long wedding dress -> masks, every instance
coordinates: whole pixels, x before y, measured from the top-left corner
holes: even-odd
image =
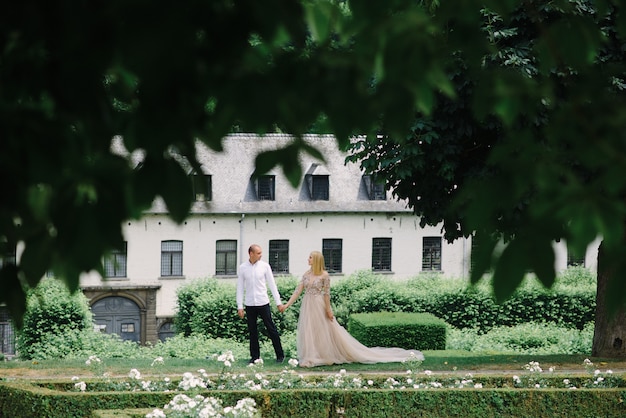
[[[297,348],[299,365],[303,367],[348,363],[370,363],[401,362],[407,360],[423,360],[424,356],[419,350],[406,350],[401,348],[367,347],[352,336],[333,318],[332,322],[326,315],[324,295],[330,295],[330,279],[327,272],[323,272],[321,276],[315,276],[309,271],[304,274],[296,291],[298,294],[304,290],[304,295],[301,306],[297,330]]]

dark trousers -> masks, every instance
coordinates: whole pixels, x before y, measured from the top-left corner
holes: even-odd
[[[285,358],[278,331],[272,319],[271,315],[270,304],[261,306],[246,306],[247,326],[248,326],[250,343],[250,354],[253,361],[260,358],[259,335],[257,321],[259,316],[260,316],[267,330],[273,345],[277,359]]]

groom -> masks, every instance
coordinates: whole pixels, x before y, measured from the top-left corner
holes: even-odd
[[[238,315],[242,320],[246,315],[250,342],[250,363],[254,363],[260,356],[259,338],[257,322],[259,315],[267,330],[275,351],[277,362],[282,363],[285,358],[278,331],[272,319],[267,290],[268,285],[279,310],[283,312],[283,306],[270,265],[261,260],[262,252],[260,245],[253,244],[248,248],[249,260],[239,266],[236,295],[236,299],[238,311]]]

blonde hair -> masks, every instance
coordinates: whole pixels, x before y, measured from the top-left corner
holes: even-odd
[[[325,271],[325,267],[324,258],[322,253],[318,251],[312,251],[310,254],[312,258],[311,267],[311,272],[315,275],[320,275]]]

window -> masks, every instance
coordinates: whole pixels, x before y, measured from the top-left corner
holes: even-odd
[[[194,197],[196,202],[208,201],[212,201],[212,180],[211,175],[201,174],[192,174],[192,181]]]
[[[174,276],[182,276],[182,267],[183,245],[182,241],[169,240],[171,241],[161,241],[161,277]]]
[[[568,249],[567,254],[567,265],[568,267],[573,266],[580,266],[585,267],[585,257],[584,255],[580,256],[577,256]]]
[[[305,180],[309,193],[310,198],[313,200],[329,200],[329,173],[324,166],[313,163],[305,174]]]
[[[216,243],[216,275],[237,275],[237,240],[218,240]]]
[[[322,248],[322,252],[324,257],[326,270],[330,273],[342,273],[342,239],[323,239]]]
[[[158,336],[160,341],[164,341],[169,338],[174,337],[176,333],[176,329],[174,324],[171,322],[166,322],[159,328],[158,332]]]
[[[258,200],[275,200],[275,175],[264,175],[256,179],[256,186],[257,196]]]
[[[117,249],[113,250],[111,254],[105,258],[104,263],[104,267],[105,277],[111,278],[112,277],[126,277],[127,273],[127,244],[128,243],[124,242],[122,249]]]
[[[273,273],[289,273],[289,240],[269,240],[269,263],[272,269]]]
[[[329,200],[329,176],[325,175],[313,175],[311,184],[311,196],[312,200]]]
[[[370,200],[386,200],[386,195],[385,184],[384,180],[377,180],[374,176],[370,175],[364,175],[363,179],[366,186],[367,192]]]
[[[372,247],[372,271],[391,271],[391,238],[373,238]]]
[[[441,237],[424,237],[423,240],[422,267],[422,271],[441,271],[441,255],[442,241]]]

